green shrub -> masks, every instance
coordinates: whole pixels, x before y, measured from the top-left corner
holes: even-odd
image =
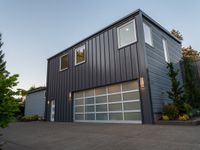
[[[192,109],[189,115],[192,117],[199,117],[200,115],[200,107],[199,109],[195,108],[196,109]]]
[[[192,106],[190,104],[184,103],[183,107],[184,109],[184,113],[188,115],[190,115],[190,114],[192,110]]]
[[[169,118],[169,120],[173,120],[177,119],[179,115],[179,111],[177,107],[178,106],[176,106],[173,104],[167,104],[169,105],[165,105],[163,108],[163,114],[164,116],[168,116]]]
[[[162,120],[168,121],[169,119],[170,118],[166,115],[162,115]]]
[[[186,121],[189,120],[189,116],[186,114],[182,114],[184,115],[179,115],[179,116],[178,120],[182,121]]]
[[[21,118],[21,121],[27,122],[30,121],[36,121],[40,120],[38,115],[33,115],[35,116],[25,116]]]

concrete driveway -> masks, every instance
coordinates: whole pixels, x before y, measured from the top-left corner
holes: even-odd
[[[171,126],[149,125],[106,124],[82,123],[61,123],[39,122],[30,122],[28,123],[17,123],[11,124],[9,128],[8,128],[3,131],[4,135],[8,142],[6,146],[4,146],[3,150],[200,150],[200,126]]]

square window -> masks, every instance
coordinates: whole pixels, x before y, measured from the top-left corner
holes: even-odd
[[[81,64],[85,62],[86,58],[85,47],[85,45],[83,45],[75,49],[75,65]]]
[[[152,37],[151,28],[149,27],[150,26],[145,23],[143,23],[144,33],[145,43],[146,43],[153,47],[153,42]]]
[[[162,39],[163,47],[164,51],[165,61],[169,63],[170,62],[168,50],[167,41],[164,39]]]
[[[120,48],[135,42],[137,41],[136,35],[135,20],[131,20],[133,21],[128,22],[121,26],[117,28],[118,38],[118,48]]]
[[[69,63],[68,58],[68,54],[65,54],[61,56],[60,59],[60,71],[62,71],[68,68]]]

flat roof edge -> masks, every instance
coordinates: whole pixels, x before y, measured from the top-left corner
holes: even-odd
[[[159,28],[175,40],[180,44],[181,44],[181,41],[174,36],[166,29],[153,19],[145,13],[140,9],[138,9],[129,14],[123,17],[101,29],[94,33],[79,41],[73,44],[67,48],[63,50],[48,58],[46,59],[49,60],[57,56],[67,50],[86,40],[97,34],[98,34],[103,31],[114,25],[123,20],[133,15],[136,15],[137,13],[141,13],[143,17],[144,17],[149,21]]]
[[[141,10],[143,17],[145,18],[159,28],[171,37],[175,40],[180,44],[182,43],[179,39],[172,34],[166,29],[156,21],[144,12]]]
[[[94,33],[79,41],[73,44],[67,48],[63,50],[48,58],[47,60],[51,59],[56,56],[69,49],[82,42],[99,33],[114,25],[123,20],[127,18],[140,12],[142,11],[139,9],[138,9],[133,12],[121,18],[116,21],[115,21],[112,23],[108,25]]]
[[[42,91],[46,90],[46,87],[41,87],[28,91],[28,94],[30,94]]]

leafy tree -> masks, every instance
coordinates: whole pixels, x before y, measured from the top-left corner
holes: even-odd
[[[200,58],[200,53],[196,50],[193,49],[192,46],[188,46],[190,47],[183,47],[182,49],[182,53],[183,59],[186,58],[191,58],[192,60],[196,60]]]
[[[199,59],[200,57],[200,53],[196,50],[191,47],[193,46],[189,46],[187,47],[183,47],[182,50],[182,57],[185,58],[191,58],[193,60]],[[178,30],[172,29],[171,34],[175,36],[175,37],[181,41],[183,41],[183,36]]]
[[[184,103],[183,98],[183,91],[182,86],[181,86],[179,81],[177,79],[177,75],[178,77],[179,70],[175,70],[174,67],[175,66],[171,63],[168,63],[167,65],[168,71],[169,69],[168,76],[170,77],[171,83],[171,90],[166,93],[168,93],[168,97],[172,100],[173,100],[173,102],[177,107],[180,111],[182,108]]]
[[[10,74],[6,69],[6,61],[4,61],[4,55],[1,49],[1,48],[3,44],[1,41],[1,33],[0,36],[0,127],[3,128],[7,127],[10,122],[14,116],[16,112],[19,112],[17,100],[16,102],[15,97],[16,96],[20,93],[18,91],[14,91],[13,88],[14,87],[16,86],[18,82],[17,81],[18,75],[10,75]]]
[[[172,29],[171,32],[171,34],[175,36],[175,37],[181,41],[183,40],[183,36],[178,30]]]

